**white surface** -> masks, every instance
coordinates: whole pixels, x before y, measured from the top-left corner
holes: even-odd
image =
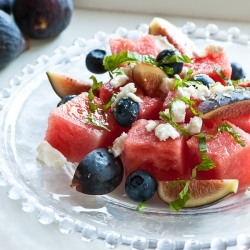
[[[207,1],[195,0],[153,0],[155,1],[149,0],[129,0],[125,1],[117,0],[74,0],[75,6],[94,9],[120,11],[138,13],[147,13],[155,15],[160,15],[173,16],[171,15],[182,17],[193,18],[191,17],[204,18],[219,19],[221,20],[250,21],[249,9],[250,9],[250,0],[242,0],[238,1],[232,0],[211,0]]]
[[[30,213],[26,213],[21,210],[19,202],[10,200],[7,196],[8,189],[4,187],[0,187],[0,240],[1,244],[0,249],[9,250],[15,250],[19,249],[26,250],[54,250],[58,249],[63,250],[76,250],[81,249],[94,250],[105,249],[104,242],[98,240],[89,244],[82,242],[79,234],[75,233],[70,235],[65,235],[60,232],[56,224],[45,226],[38,222],[36,212]],[[28,63],[34,64],[37,57],[42,54],[52,55],[53,49],[59,45],[70,46],[76,37],[80,37],[91,38],[99,30],[109,33],[113,32],[118,26],[122,26],[128,29],[133,29],[140,23],[149,23],[155,15],[146,15],[114,13],[97,11],[75,10],[71,24],[61,35],[54,39],[38,41],[31,40],[31,48],[20,56],[6,67],[0,71],[0,88],[7,86],[9,79],[14,75],[20,75],[22,67]],[[243,32],[247,33],[248,27],[247,23],[237,23],[213,21],[213,23],[217,23],[220,29],[227,29],[232,26],[239,26]],[[178,25],[183,25],[187,19],[170,17],[167,19]],[[189,21],[193,21],[199,26],[203,27],[209,23],[209,20],[197,20],[190,17]],[[128,247],[120,246],[118,250],[129,249]]]

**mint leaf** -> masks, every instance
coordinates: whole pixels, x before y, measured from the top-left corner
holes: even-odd
[[[110,98],[105,102],[104,101],[104,106],[102,110],[103,113],[110,108],[110,107],[115,100],[115,96],[113,93]]]
[[[228,123],[224,122],[218,126],[218,132],[224,132],[222,131],[228,132],[232,137],[233,135],[234,140],[240,145],[243,147],[247,146],[246,145],[245,143],[246,141],[240,134],[231,127]]]
[[[191,196],[188,192],[190,181],[186,180],[180,180],[173,182],[168,185],[168,188],[170,188],[179,183],[185,183],[185,185],[181,192],[179,194],[179,198],[175,200],[170,203],[170,210],[174,211],[178,211],[182,208],[184,207],[187,202],[191,197]]]
[[[142,210],[142,209],[148,205],[147,202],[143,202],[137,205],[139,206],[136,207],[136,211],[142,214],[143,213],[145,212]]]
[[[164,112],[160,112],[159,114],[161,119],[167,122],[175,128],[179,130],[185,137],[186,138],[187,138],[191,135],[189,133],[185,131],[185,129],[176,123],[172,121],[172,119],[167,116],[166,115]]]
[[[95,90],[101,87],[104,84],[101,82],[97,82],[97,79],[93,76],[92,76],[89,78],[93,80],[93,83],[88,93],[88,98],[89,108],[92,114],[93,113],[94,113],[99,106],[93,102],[92,102],[95,96],[93,92]]]
[[[215,166],[214,162],[208,157],[206,153],[207,151],[206,137],[204,133],[200,133],[197,135],[199,138],[199,150],[202,158],[202,162],[198,165],[192,170],[192,179],[196,179],[197,175],[197,171],[206,171],[214,168]]]
[[[104,129],[108,131],[110,131],[105,125],[101,123],[97,120],[95,119],[92,113],[90,115],[86,117],[86,120],[96,126]]]
[[[160,66],[171,63],[191,63],[191,59],[188,56],[184,55],[168,55],[170,56],[166,56],[161,60],[159,62],[159,66]]]
[[[113,71],[117,68],[126,63],[136,63],[137,61],[151,64],[155,65],[155,63],[153,57],[150,55],[141,55],[135,52],[126,51],[115,54],[114,54],[110,56],[105,56],[103,62],[104,68],[107,70],[112,72]]]

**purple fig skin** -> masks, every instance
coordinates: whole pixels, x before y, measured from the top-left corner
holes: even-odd
[[[36,39],[44,39],[54,37],[60,34],[70,23],[73,12],[73,4],[72,0],[15,0],[13,4],[13,14],[15,21],[25,36]]]
[[[29,47],[29,46],[28,42],[24,39],[21,32],[18,27],[15,23],[12,17],[8,14],[1,10],[0,11],[0,68],[4,67],[17,57],[25,50]]]

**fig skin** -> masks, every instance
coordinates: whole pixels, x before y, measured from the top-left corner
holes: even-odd
[[[12,12],[12,10],[13,0],[0,0],[0,9],[6,12],[6,13],[11,14]]]
[[[28,43],[27,42],[23,37],[21,32],[10,15],[6,13],[2,10],[0,10],[0,68],[2,68],[5,66],[18,56],[25,50],[29,47]]]
[[[15,21],[19,27],[23,34],[31,38],[38,39],[42,39],[54,37],[61,33],[70,23],[73,12],[73,4],[72,0],[15,0],[13,4],[13,14]]]

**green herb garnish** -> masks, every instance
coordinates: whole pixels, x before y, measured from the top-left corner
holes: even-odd
[[[112,72],[122,65],[126,63],[135,63],[138,61],[155,65],[155,63],[153,57],[150,55],[141,55],[135,52],[125,51],[126,52],[121,52],[118,54],[114,54],[110,56],[105,56],[103,62],[104,68],[109,71]]]
[[[245,143],[246,141],[240,134],[231,127],[228,123],[224,122],[218,126],[218,132],[223,132],[223,131],[227,132],[231,135],[232,135],[234,139],[237,143],[243,147],[247,146],[246,145]]]
[[[142,214],[143,213],[145,212],[142,210],[145,206],[146,208],[148,204],[146,203],[148,202],[143,202],[137,205],[139,206],[136,207],[136,211]]]
[[[161,60],[158,62],[158,66],[167,65],[165,64],[174,63],[191,63],[191,59],[188,56],[184,55],[175,55],[177,54],[173,55],[166,56]]]
[[[187,138],[191,135],[186,131],[185,130],[185,129],[176,123],[163,112],[161,111],[159,114],[161,119],[167,122],[175,128],[179,130],[185,137],[186,138]]]
[[[90,114],[90,115],[86,117],[87,121],[98,127],[102,128],[108,131],[110,131],[105,125],[101,123],[97,120],[94,118],[93,113]]]
[[[206,137],[204,133],[200,133],[197,135],[199,138],[199,150],[202,158],[202,162],[198,165],[192,170],[192,179],[196,179],[197,173],[197,171],[206,171],[214,168],[215,166],[214,162],[208,157],[206,153],[207,151]]]
[[[105,102],[104,101],[104,106],[102,110],[102,112],[104,112],[110,108],[112,104],[115,100],[115,96],[113,93],[110,98]]]
[[[97,82],[97,79],[93,76],[92,76],[89,78],[93,80],[93,83],[88,93],[88,98],[89,108],[91,112],[92,113],[96,112],[95,111],[98,107],[98,105],[92,102],[95,96],[93,92],[95,90],[101,87],[104,84],[101,82]]]
[[[178,211],[185,206],[186,202],[191,198],[191,196],[188,192],[189,185],[190,181],[188,180],[176,180],[178,181],[171,182],[168,186],[168,188],[170,188],[179,183],[185,183],[185,185],[181,192],[179,194],[179,198],[175,200],[170,203],[170,210],[174,211]]]
[[[228,86],[233,86],[235,85],[232,80],[228,79],[225,75],[223,71],[219,68],[218,67],[214,67],[214,69],[213,69],[221,78]]]

